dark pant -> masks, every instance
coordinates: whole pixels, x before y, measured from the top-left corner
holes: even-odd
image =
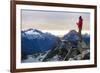
[[[80,41],[82,41],[82,37],[81,32],[82,28],[80,28],[79,31],[79,35]]]

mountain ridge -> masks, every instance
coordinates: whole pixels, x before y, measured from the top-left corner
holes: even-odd
[[[66,53],[61,55],[65,56],[64,55],[69,52],[67,51],[71,49],[68,48],[77,48],[78,43],[79,39],[78,32],[74,30],[68,31],[70,32],[66,34],[61,38],[59,38],[59,37],[47,32],[45,33],[42,32],[42,31],[35,29],[30,29],[22,31],[21,32],[21,47],[22,59],[26,59],[27,56],[30,55],[37,53],[44,53],[46,51],[51,50],[51,52],[51,53],[55,53],[53,52],[52,51],[58,52],[58,48],[60,51],[60,49],[64,51],[62,52]],[[88,43],[90,42],[90,38],[88,34],[86,35],[82,35],[83,41],[84,41]],[[44,61],[46,61],[46,58],[44,58]]]

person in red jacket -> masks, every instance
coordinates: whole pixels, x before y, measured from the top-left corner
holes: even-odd
[[[81,16],[79,17],[79,21],[76,23],[78,27],[79,31],[79,36],[81,41],[82,41],[81,30],[82,32],[83,20]]]

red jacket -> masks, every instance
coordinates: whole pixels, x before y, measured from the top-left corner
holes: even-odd
[[[81,29],[82,29],[83,23],[83,19],[81,18],[79,18],[79,22],[77,24],[78,28]]]

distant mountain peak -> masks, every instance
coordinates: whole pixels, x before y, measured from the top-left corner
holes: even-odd
[[[71,30],[68,34],[77,34],[79,33],[75,30]]]
[[[29,28],[31,29],[27,29],[26,31],[32,31],[37,29]]]
[[[40,34],[38,33],[42,34],[42,32],[41,31],[36,29],[31,28],[24,31],[24,32],[28,34],[33,34],[33,32],[36,34]]]
[[[65,35],[64,36],[63,38],[64,40],[75,41],[79,40],[79,36],[77,31],[73,30],[70,30],[72,31],[68,31],[70,32]]]
[[[24,37],[28,37],[26,38],[30,39],[41,38],[39,37],[43,38],[42,35],[43,34],[45,34],[39,30],[31,28],[23,31],[21,31],[21,35]]]

